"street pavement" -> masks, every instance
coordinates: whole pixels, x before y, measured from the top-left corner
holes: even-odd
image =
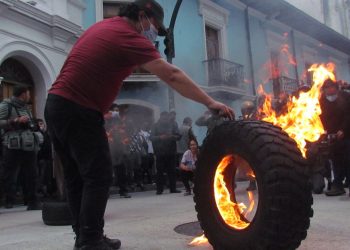
[[[155,195],[154,190],[145,192],[134,193],[132,199],[123,199],[115,195],[109,200],[105,218],[106,223],[105,228],[106,234],[111,237],[118,237],[122,242],[122,250],[209,250],[213,248],[208,244],[201,246],[191,247],[187,245],[193,237],[179,234],[174,231],[175,227],[181,224],[196,221],[196,215],[192,196],[183,196],[183,194],[170,194],[166,192],[162,195]],[[26,211],[22,205],[9,210],[0,208],[0,250],[72,250],[74,242],[74,236],[69,226],[47,226],[43,224],[40,211]],[[350,199],[348,195],[339,197],[327,197],[323,195],[314,195],[314,207],[315,212],[311,222],[311,227],[308,232],[308,236],[299,249],[304,250],[328,250],[332,249],[341,250],[350,250]]]

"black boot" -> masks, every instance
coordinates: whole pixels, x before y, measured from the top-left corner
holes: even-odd
[[[121,241],[118,239],[111,239],[106,236],[103,236],[103,239],[97,242],[88,243],[84,244],[79,244],[77,239],[76,238],[75,244],[73,250],[98,250],[116,250],[120,248],[121,246]]]
[[[342,186],[341,188],[336,186],[337,185],[332,184],[334,185],[332,185],[330,190],[325,192],[326,195],[329,196],[338,196],[342,195],[346,193],[344,188]]]
[[[143,184],[137,184],[137,187],[139,187],[141,191],[145,191],[145,188]]]
[[[33,210],[42,210],[42,205],[39,201],[35,201],[33,202],[29,202],[28,205],[27,209],[28,211]]]
[[[8,209],[14,208],[13,207],[13,202],[8,202],[8,200],[5,204],[5,208]]]
[[[121,246],[121,241],[118,239],[111,239],[109,238],[105,235],[104,234],[103,239],[108,246],[114,250],[115,249],[119,249]]]
[[[127,192],[120,192],[120,197],[123,198],[131,198],[131,194],[130,196]]]
[[[7,209],[9,209],[13,208],[14,204],[14,201],[12,197],[6,197],[5,206],[3,206]]]
[[[187,190],[186,191],[184,194],[184,196],[190,196],[191,194],[191,189]]]

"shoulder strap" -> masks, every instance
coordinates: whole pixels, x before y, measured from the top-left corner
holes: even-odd
[[[8,111],[7,118],[8,120],[10,118],[12,111],[12,107],[13,107],[11,103],[7,103],[8,107]]]
[[[9,119],[12,113],[12,108],[14,108],[16,112],[17,116],[20,116],[18,109],[17,110],[16,106],[14,106],[11,102],[7,102],[8,106],[8,114],[7,119]]]

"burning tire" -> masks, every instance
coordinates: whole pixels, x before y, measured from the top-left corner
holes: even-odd
[[[253,250],[262,249],[296,249],[306,237],[313,211],[311,207],[313,202],[306,161],[305,161],[295,143],[285,132],[271,124],[259,121],[240,121],[226,123],[219,126],[205,139],[197,165],[195,176],[194,200],[196,204],[195,206],[201,226],[210,243],[216,250],[247,249]],[[243,205],[238,200],[243,193],[237,190],[242,184],[238,181],[242,180],[242,174],[249,177],[245,180],[257,183],[257,190],[248,193],[258,195],[258,201],[249,196],[250,204],[248,208],[256,213],[253,217],[248,217]]]

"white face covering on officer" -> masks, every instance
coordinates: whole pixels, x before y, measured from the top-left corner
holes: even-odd
[[[155,26],[151,23],[148,17],[146,16],[147,19],[150,25],[150,26],[149,30],[145,30],[142,24],[142,21],[141,23],[142,31],[143,29],[142,33],[145,37],[153,43],[156,41],[158,35],[158,31]]]
[[[333,95],[327,95],[326,98],[329,102],[333,102],[336,101],[336,100],[338,96],[339,95],[335,94]]]
[[[119,118],[119,112],[117,111],[112,111],[111,114],[112,118]]]

